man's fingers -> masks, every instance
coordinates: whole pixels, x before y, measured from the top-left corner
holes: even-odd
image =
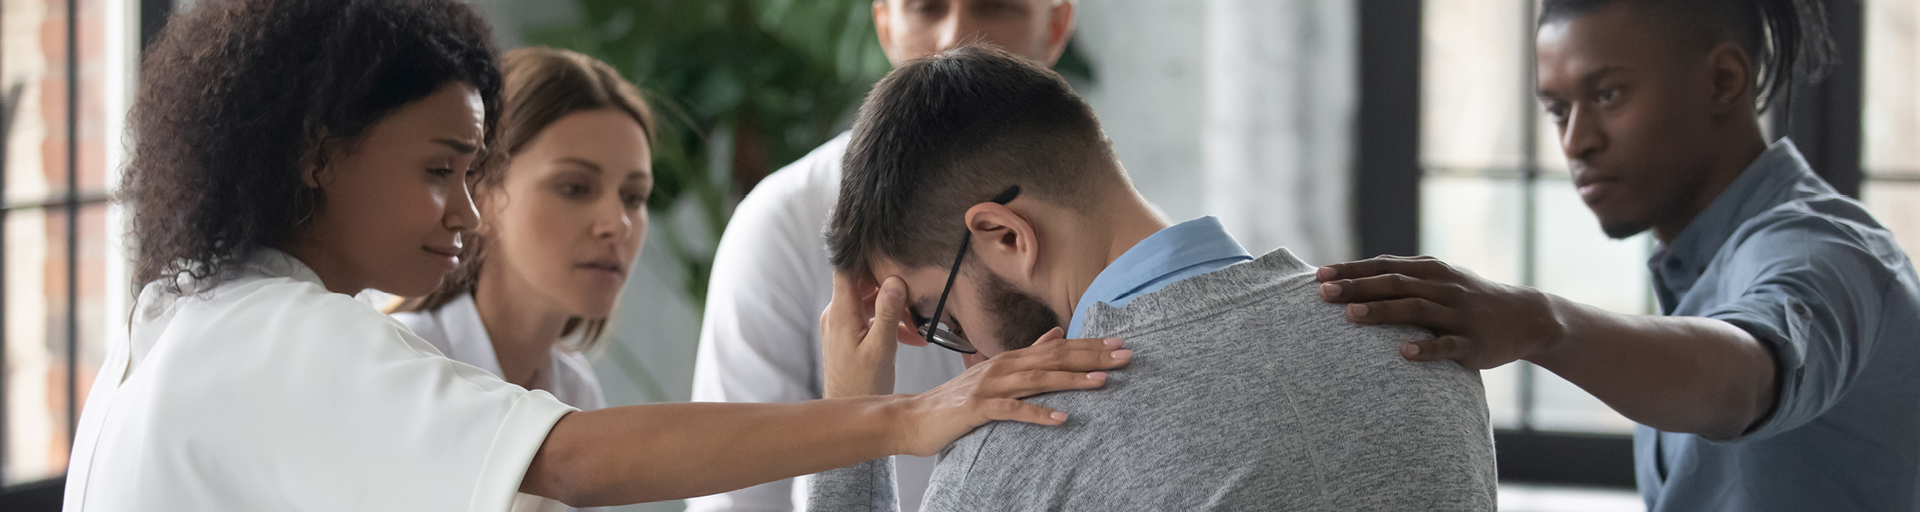
[[[1058,425],[1065,422],[1068,414],[1018,400],[1017,399],[990,399],[983,404],[988,420],[1007,420],[1046,425]]]
[[[1445,263],[1433,258],[1424,256],[1413,257],[1381,256],[1364,260],[1330,265],[1322,267],[1316,271],[1316,279],[1322,283],[1342,279],[1355,279],[1390,274],[1400,274],[1424,278],[1436,278],[1451,271]]]
[[[1333,303],[1361,303],[1406,298],[1420,298],[1442,304],[1455,304],[1465,293],[1465,289],[1455,283],[1418,278],[1403,274],[1387,274],[1376,276],[1327,282],[1320,284],[1319,293],[1323,300]]]
[[[929,343],[920,334],[915,327],[905,322],[897,323],[898,337],[898,342],[907,345],[921,347],[928,346]]]
[[[1346,318],[1351,322],[1363,325],[1406,325],[1422,327],[1435,331],[1454,331],[1457,315],[1451,314],[1448,308],[1427,300],[1418,298],[1404,298],[1345,305]]]
[[[899,325],[904,313],[907,288],[903,280],[898,277],[889,277],[880,285],[879,290],[874,299],[874,313],[872,325],[876,327],[892,326]],[[886,335],[895,334],[896,329],[882,328],[877,328],[870,331],[869,336],[879,333]]]
[[[1449,360],[1461,361],[1463,366],[1467,366],[1463,360],[1470,356],[1472,346],[1471,341],[1461,337],[1449,335],[1427,340],[1410,341],[1402,344],[1400,351],[1402,356],[1408,360],[1425,362],[1430,361]]]

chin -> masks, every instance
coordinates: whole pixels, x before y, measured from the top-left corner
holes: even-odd
[[[1628,238],[1639,234],[1649,229],[1651,224],[1645,222],[1625,221],[1613,221],[1603,218],[1601,221],[1601,228],[1605,235],[1611,239],[1619,240]]]
[[[445,278],[438,271],[425,271],[409,275],[397,276],[393,279],[389,279],[383,286],[375,286],[379,290],[391,294],[403,297],[418,297],[427,295],[435,291]],[[430,279],[424,279],[420,276],[435,276]]]
[[[571,315],[589,319],[608,318],[617,304],[617,295],[609,297],[600,297],[597,293],[592,296],[583,296],[577,298],[567,305]]]

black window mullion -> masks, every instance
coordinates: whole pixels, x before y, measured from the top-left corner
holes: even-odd
[[[1861,165],[1862,135],[1864,32],[1864,7],[1861,0],[1825,0],[1825,4],[1836,49],[1835,58],[1824,80],[1810,84],[1803,79],[1795,86],[1788,103],[1774,105],[1780,112],[1773,116],[1773,133],[1789,135],[1816,172],[1842,194],[1858,199],[1865,176]]]
[[[1356,3],[1359,34],[1359,100],[1356,122],[1354,211],[1362,256],[1418,254],[1419,249],[1420,165],[1419,154],[1422,0],[1369,0]]]
[[[67,369],[66,377],[68,446],[71,447],[75,439],[80,398],[77,396],[78,364],[78,271],[79,163],[79,117],[80,99],[78,33],[79,0],[67,0],[67,61],[66,129],[67,133],[67,170],[65,211],[67,232],[66,273],[67,295],[65,316]]]

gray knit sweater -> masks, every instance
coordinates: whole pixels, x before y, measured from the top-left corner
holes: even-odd
[[[1451,363],[1411,363],[1397,355],[1399,342],[1425,334],[1415,329],[1355,326],[1344,319],[1340,307],[1320,301],[1312,269],[1281,248],[1256,260],[1177,282],[1117,309],[1098,303],[1089,313],[1084,337],[1122,336],[1136,354],[1127,368],[1112,373],[1104,389],[1039,396],[1031,402],[1071,413],[1070,421],[1059,427],[997,421],[968,434],[943,452],[921,510],[929,511],[1032,510],[1493,510],[1496,496],[1494,454],[1480,375]],[[812,482],[810,509],[817,511],[897,510],[890,462],[884,459],[818,474]]]

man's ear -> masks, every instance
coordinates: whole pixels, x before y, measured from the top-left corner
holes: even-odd
[[[1050,12],[1046,45],[1048,59],[1047,63],[1049,67],[1056,63],[1062,54],[1075,26],[1075,0],[1065,0],[1049,8]]]
[[[1032,276],[1037,267],[1039,251],[1034,229],[1027,219],[1004,205],[989,202],[974,205],[966,213],[967,226],[973,237],[972,251],[979,255],[989,268],[1003,275]]]
[[[1707,62],[1709,83],[1710,111],[1717,115],[1741,113],[1750,113],[1754,110],[1757,82],[1757,71],[1751,58],[1744,49],[1730,42],[1722,42],[1709,51]]]

